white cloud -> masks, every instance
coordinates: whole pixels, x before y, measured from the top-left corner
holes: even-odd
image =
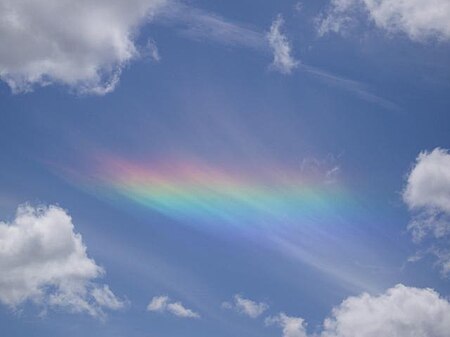
[[[442,275],[446,277],[450,274],[450,250],[447,248],[439,248],[433,247],[430,251],[437,259],[437,263],[440,268],[441,272]]]
[[[293,69],[294,69],[298,66],[299,62],[292,57],[291,52],[291,45],[289,41],[282,31],[282,27],[284,23],[284,21],[281,15],[278,15],[276,19],[273,22],[267,35],[268,40],[270,45],[273,50],[274,58],[272,64],[272,68],[282,73],[287,74],[291,73]]]
[[[279,325],[282,329],[283,337],[307,337],[306,328],[306,324],[303,318],[297,317],[288,316],[284,313],[281,313],[276,316],[272,317],[268,317],[265,321],[266,325],[270,325],[275,324]]]
[[[112,0],[86,0],[82,1],[60,0],[0,0],[0,46],[8,46],[0,49],[0,78],[8,84],[14,92],[30,91],[35,86],[42,86],[53,83],[65,84],[80,93],[104,94],[113,90],[119,80],[120,72],[127,63],[139,55],[133,40],[141,23],[149,18],[166,0],[132,0],[128,1]]]
[[[299,64],[299,69],[314,76],[328,84],[342,89],[350,92],[362,99],[368,102],[377,104],[388,110],[399,110],[399,107],[394,103],[371,92],[370,88],[363,83],[346,78],[323,70],[315,67],[304,64]]]
[[[93,288],[92,292],[92,296],[99,305],[103,307],[115,310],[122,308],[124,306],[124,302],[120,301],[113,293],[107,285],[103,285],[103,287],[97,287]]]
[[[319,21],[319,33],[324,34],[330,31],[338,32],[344,30],[354,23],[367,15],[370,19],[377,27],[385,30],[390,33],[401,33],[406,34],[411,40],[422,41],[431,38],[446,40],[450,39],[450,2],[447,0],[429,0],[425,1],[421,0],[332,0],[328,11]]]
[[[0,302],[14,308],[29,300],[44,307],[62,307],[72,312],[84,312],[94,316],[104,317],[104,309],[118,309],[125,305],[116,298],[107,285],[97,285],[94,280],[104,274],[103,269],[96,264],[94,260],[88,257],[80,234],[75,233],[71,217],[62,209],[56,206],[34,208],[30,206],[19,206],[16,217],[11,223],[0,222]]]
[[[450,303],[441,297],[434,291],[430,289],[420,289],[398,285],[379,296],[372,296],[366,293],[356,297],[349,297],[333,310],[331,317],[325,320],[321,337],[404,337],[414,336],[421,337],[447,337],[450,330]]]
[[[340,173],[340,167],[338,163],[340,157],[336,157],[331,154],[329,154],[323,158],[307,157],[303,158],[300,165],[301,173],[310,179],[319,183],[334,183],[337,179]]]
[[[170,302],[169,296],[154,296],[148,305],[147,308],[148,311],[157,312],[169,312],[176,316],[184,318],[200,318],[199,314],[187,308],[180,302]]]
[[[295,3],[294,8],[295,11],[299,13],[302,12],[303,8],[303,3],[301,1],[297,1],[299,2]]]
[[[325,319],[322,330],[309,336],[314,337],[406,337],[414,336],[419,337],[447,337],[450,330],[450,302],[431,289],[422,289],[398,285],[375,297],[366,293],[361,295],[347,298],[338,306],[333,309],[331,316]],[[302,317],[291,317],[282,313],[274,317],[266,318],[266,324],[278,324],[282,329],[284,337],[307,337],[306,325]]]
[[[417,158],[415,165],[409,174],[406,188],[404,192],[404,199],[410,208],[414,209],[429,208],[444,212],[450,213],[450,153],[446,150],[437,148],[430,152],[421,152]]]
[[[180,317],[191,318],[199,318],[200,316],[199,314],[195,312],[190,309],[186,308],[179,302],[174,302],[176,303],[169,303],[167,306],[167,310],[176,316]]]
[[[291,56],[291,45],[282,31],[283,21],[281,15],[276,18],[267,34],[249,25],[231,21],[213,13],[189,6],[179,1],[167,0],[132,0],[128,1],[112,0],[85,0],[81,2],[66,0],[42,0],[38,1],[24,0],[0,0],[0,44],[9,46],[0,50],[0,79],[9,84],[13,92],[25,92],[37,87],[56,83],[65,85],[75,92],[102,95],[113,91],[119,82],[121,73],[125,66],[138,57],[148,57],[157,62],[162,59],[155,42],[150,38],[145,46],[136,46],[135,40],[141,26],[153,19],[152,23],[165,25],[181,32],[184,36],[201,41],[212,41],[229,46],[248,48],[265,54],[272,53],[274,57],[271,68],[286,74],[301,66],[302,70],[329,83],[353,92],[362,98],[388,107],[393,105],[372,94],[359,83],[347,80],[310,66],[303,65]]]
[[[146,53],[153,61],[157,62],[161,61],[161,58],[158,47],[153,39],[148,39],[147,44],[145,51],[145,55]]]
[[[246,315],[252,318],[256,318],[266,311],[269,307],[266,303],[260,302],[260,303],[244,298],[240,295],[234,295],[232,303],[228,302],[224,302],[222,305],[223,308],[229,309],[233,309],[237,311],[242,314]]]
[[[408,226],[408,228],[412,233],[415,242],[421,242],[425,237],[430,236],[435,239],[434,246],[427,251],[433,254],[438,258],[438,262],[444,275],[450,273],[450,254],[447,240],[450,233],[450,154],[448,150],[437,148],[430,152],[423,152],[419,154],[414,165],[408,175],[407,179],[406,186],[403,192],[403,199],[413,213],[413,217]],[[443,244],[445,247],[438,247]]]
[[[287,38],[282,32],[282,28],[284,21],[281,15],[278,15],[271,25],[269,32],[265,34],[249,26],[243,24],[230,21],[222,17],[203,10],[187,6],[181,3],[175,3],[170,6],[165,7],[160,16],[160,21],[175,25],[184,35],[196,40],[208,40],[232,46],[237,46],[254,49],[265,53],[269,52],[273,53],[274,59],[271,65],[273,69],[285,74],[291,73],[293,69],[300,63],[291,56],[291,45]]]
[[[241,23],[233,22],[213,13],[196,8],[188,6],[180,2],[174,2],[162,9],[159,16],[159,22],[173,26],[184,35],[195,40],[204,40],[218,42],[226,45],[250,48],[257,50],[264,50],[268,49],[268,45],[263,33],[256,30]]]
[[[155,298],[154,296],[148,305],[147,308],[148,311],[161,312],[165,310],[167,306],[169,299],[167,296],[156,296]]]

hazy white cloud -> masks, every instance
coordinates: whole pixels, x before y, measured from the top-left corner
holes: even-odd
[[[147,44],[145,50],[145,54],[149,56],[153,61],[157,62],[161,61],[161,58],[158,47],[153,39],[149,39],[147,42]]]
[[[329,154],[323,158],[307,157],[302,159],[300,167],[302,174],[310,179],[319,183],[335,183],[340,173],[339,156],[335,156],[331,154]]]
[[[432,247],[430,250],[433,255],[437,258],[437,263],[440,268],[441,274],[447,278],[450,274],[450,250],[447,246],[447,248],[440,248]]]
[[[216,14],[201,9],[188,6],[180,2],[173,2],[168,6],[164,7],[160,12],[158,22],[164,23],[173,27],[184,35],[195,40],[202,40],[217,42],[225,45],[245,47],[263,51],[269,47],[263,33],[253,28],[241,23],[231,21]]]
[[[425,1],[421,0],[332,0],[328,10],[319,20],[319,33],[324,34],[330,31],[338,32],[346,29],[351,25],[359,21],[362,21],[364,17],[369,16],[370,20],[379,28],[383,29],[390,33],[401,33],[406,34],[411,40],[422,41],[431,38],[446,40],[450,39],[450,2],[447,0],[429,0]]]
[[[291,52],[292,46],[282,31],[284,21],[281,15],[277,16],[266,35],[254,28],[241,23],[233,22],[213,13],[187,6],[181,3],[175,3],[161,11],[159,20],[175,26],[184,35],[196,40],[203,40],[212,41],[232,46],[237,46],[254,49],[263,52],[272,52],[274,59],[271,65],[272,68],[286,74],[291,73],[293,69],[297,67],[299,62],[292,57]]]
[[[92,296],[99,305],[103,307],[116,310],[121,308],[124,306],[124,302],[118,299],[110,289],[108,285],[103,285],[103,287],[97,287],[93,288],[92,292]]]
[[[179,317],[192,318],[199,318],[200,316],[199,314],[185,307],[179,302],[174,302],[176,303],[169,303],[167,306],[167,310],[173,314]]]
[[[252,318],[257,318],[266,311],[270,307],[266,303],[260,302],[259,303],[243,297],[237,294],[233,298],[233,302],[224,302],[222,305],[223,308],[235,310],[240,313],[248,316]]]
[[[290,317],[283,313],[266,319],[266,325],[277,324],[282,328],[283,337],[377,337],[408,337],[412,336],[423,337],[446,337],[450,328],[450,302],[431,289],[422,289],[398,285],[377,296],[365,293],[359,296],[353,296],[346,299],[339,305],[333,309],[331,316],[325,319],[321,331],[309,335],[306,330],[306,324],[301,317]]]
[[[199,314],[187,308],[180,302],[171,302],[169,296],[155,296],[150,302],[147,307],[147,311],[158,312],[168,312],[176,316],[184,318],[200,318]]]
[[[30,91],[35,86],[42,86],[54,83],[64,84],[81,93],[105,94],[113,90],[119,80],[120,72],[127,63],[139,55],[134,40],[140,24],[149,19],[155,11],[167,1],[163,0],[132,0],[128,1],[112,0],[89,0],[81,1],[61,0],[57,1],[51,0],[0,0],[0,45],[8,47],[0,48],[0,78],[8,84],[14,92]]]
[[[291,45],[288,39],[284,34],[282,30],[284,23],[283,17],[279,14],[273,22],[267,35],[268,40],[271,47],[273,51],[273,57],[272,68],[282,73],[287,74],[291,73],[293,69],[294,69],[298,66],[299,62],[291,55],[292,51]]]
[[[148,311],[161,312],[165,310],[169,301],[169,297],[167,296],[154,296],[148,305],[147,308]]]
[[[366,101],[372,103],[376,104],[386,109],[395,111],[400,109],[396,104],[389,100],[379,96],[372,92],[370,88],[366,84],[353,80],[343,77],[315,67],[300,63],[299,66],[299,70],[310,74],[330,85],[350,92],[361,99]]]
[[[366,293],[356,297],[350,297],[343,301],[338,307],[334,308],[331,317],[325,320],[321,337],[407,337],[411,336],[424,337],[446,337],[450,328],[450,302],[440,297],[438,293],[430,289],[420,289],[398,285],[379,296],[372,296]]]
[[[297,317],[288,316],[284,313],[281,313],[275,316],[266,318],[264,323],[267,325],[271,325],[275,324],[279,325],[282,329],[282,337],[307,337],[306,328],[306,324],[303,318]]]
[[[448,241],[448,237],[450,233],[450,154],[448,150],[437,148],[430,152],[423,152],[419,154],[414,165],[408,175],[406,184],[403,194],[403,199],[410,209],[413,215],[408,227],[412,233],[414,241],[418,243],[422,241],[425,237],[430,236],[434,239],[434,246],[426,250],[427,252],[435,255],[438,259],[438,263],[441,267],[441,270],[445,276],[450,272],[450,254]]]
[[[302,12],[303,8],[303,3],[300,1],[298,1],[298,2],[294,4],[294,10],[299,13]]]
[[[118,309],[124,306],[123,302],[116,298],[107,285],[96,284],[94,280],[104,274],[103,269],[96,264],[94,260],[88,257],[80,234],[75,233],[71,217],[62,209],[56,206],[34,208],[30,206],[20,206],[15,219],[9,223],[0,221],[0,300],[3,304],[14,308],[27,301],[31,301],[44,307],[61,307],[73,312],[85,312],[93,316],[104,316],[104,309]]]

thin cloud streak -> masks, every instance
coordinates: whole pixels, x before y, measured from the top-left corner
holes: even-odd
[[[344,289],[351,292],[370,291],[368,292],[375,293],[381,291],[384,285],[378,284],[375,282],[349,266],[344,267],[343,263],[344,259],[342,257],[336,256],[332,258],[321,255],[307,247],[303,246],[297,242],[293,242],[279,236],[273,238],[274,247],[284,254],[305,264],[323,273],[336,281]]]
[[[186,37],[198,41],[207,41],[219,43],[227,46],[248,48],[273,57],[274,53],[273,43],[268,37],[269,31],[259,31],[255,28],[244,24],[231,21],[213,13],[203,10],[185,5],[179,2],[170,2],[159,11],[154,23],[173,27]],[[396,111],[400,110],[399,106],[392,102],[373,93],[362,83],[335,74],[314,66],[309,65],[290,58],[292,62],[282,69],[289,70],[282,73],[289,73],[296,70],[300,72],[311,74],[318,79],[336,87],[345,90],[354,94],[361,99],[368,102],[376,104],[388,110]]]
[[[367,89],[366,90],[366,85],[360,82],[353,80],[325,71],[320,68],[304,64],[299,64],[299,70],[312,75],[317,78],[329,84],[334,86],[348,91],[353,93],[363,100],[379,105],[388,110],[397,111],[402,110],[398,105],[391,101],[374,94]]]
[[[185,5],[179,2],[172,2],[159,11],[157,22],[168,26],[173,26],[183,35],[192,39],[202,41],[212,41],[231,46],[239,46],[262,51],[269,51],[269,46],[264,33],[242,24],[229,21],[224,18],[213,13]]]

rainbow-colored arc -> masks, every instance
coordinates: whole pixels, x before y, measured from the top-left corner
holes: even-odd
[[[134,202],[170,217],[178,219],[219,224],[224,222],[239,225],[307,221],[311,219],[324,219],[336,216],[339,210],[350,207],[351,199],[346,190],[337,184],[327,184],[303,176],[297,172],[272,168],[263,173],[226,170],[191,161],[186,162],[167,162],[163,164],[138,164],[114,158],[102,159],[102,166],[96,170],[94,181],[106,190],[112,191]]]

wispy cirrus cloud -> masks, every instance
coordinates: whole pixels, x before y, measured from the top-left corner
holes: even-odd
[[[272,237],[274,247],[285,255],[309,266],[326,275],[333,280],[334,283],[351,292],[358,291],[379,291],[380,287],[378,283],[373,277],[369,277],[365,272],[361,271],[360,267],[356,264],[345,262],[349,260],[340,254],[335,254],[332,256],[316,249],[322,244],[316,240],[309,240],[309,242],[300,242],[291,238],[281,237]],[[342,244],[336,243],[335,249],[339,249],[342,254],[345,250]],[[346,252],[345,255],[353,255],[353,252]],[[362,255],[362,251],[357,252]]]
[[[364,83],[331,73],[320,68],[300,63],[299,70],[311,75],[324,82],[335,87],[348,91],[365,101],[379,105],[388,110],[395,111],[399,111],[400,107],[395,103],[389,100],[377,95],[371,91],[369,87]]]
[[[250,48],[258,50],[263,50],[267,49],[268,45],[263,32],[259,31],[255,28],[242,23],[234,22],[214,13],[190,6],[178,1],[171,1],[168,5],[162,8],[159,12],[157,23],[172,27],[183,35],[189,38],[200,41],[210,41],[226,45],[240,47]]]
[[[273,57],[270,68],[283,74],[291,74],[296,70],[300,72],[309,74],[321,81],[352,93],[361,99],[381,106],[389,110],[400,110],[396,104],[373,93],[367,85],[310,65],[303,63],[292,55],[292,43],[283,31],[284,20],[281,15],[277,15],[267,32],[254,27],[247,26],[241,23],[230,21],[213,13],[176,3],[165,10],[159,19],[168,24],[173,25],[184,35],[190,38],[201,41],[211,41],[226,45],[252,49],[256,51]]]

